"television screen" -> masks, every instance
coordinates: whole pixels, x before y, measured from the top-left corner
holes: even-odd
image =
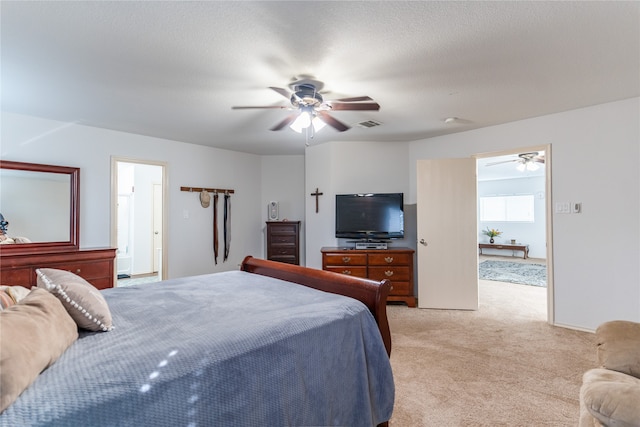
[[[381,239],[404,238],[404,230],[403,193],[370,193],[366,194],[336,194],[336,220],[335,237],[340,238],[371,239]]]

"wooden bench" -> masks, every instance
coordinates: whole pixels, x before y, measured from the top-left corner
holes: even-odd
[[[515,256],[516,251],[523,251],[523,258],[527,260],[529,249],[528,244],[517,243],[513,244],[479,243],[479,251],[482,255],[482,249],[488,249],[509,250],[513,250],[513,256]]]

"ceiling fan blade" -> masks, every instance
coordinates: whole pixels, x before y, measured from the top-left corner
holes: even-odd
[[[369,101],[373,101],[373,99],[367,96],[362,96],[360,97],[355,97],[347,98],[335,99],[332,101],[343,102],[350,102]]]
[[[376,111],[380,109],[380,105],[374,102],[372,103],[337,103],[329,102],[328,104],[332,110],[337,110],[335,111],[342,110],[340,111],[349,110],[365,110]]]
[[[287,106],[233,106],[232,109],[288,109],[291,107]]]
[[[542,157],[535,157],[537,158],[533,158],[532,161],[540,163],[545,164],[545,159]]]
[[[290,99],[291,95],[291,93],[287,90],[283,88],[273,87],[268,87],[271,89],[285,97],[285,98]]]
[[[507,163],[513,162],[517,162],[521,160],[519,159],[514,159],[512,160],[508,160],[496,162],[488,163],[484,166],[490,166]]]
[[[279,123],[270,129],[270,130],[275,131],[281,130],[292,123],[296,118],[299,115],[296,113],[290,115],[283,120]]]
[[[317,116],[323,121],[337,130],[341,132],[348,130],[350,127],[334,118],[327,113],[323,111],[319,111],[318,113],[317,111]]]

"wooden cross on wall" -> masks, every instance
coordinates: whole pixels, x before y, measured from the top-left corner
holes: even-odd
[[[318,213],[319,211],[319,196],[323,195],[323,193],[318,191],[320,190],[317,188],[316,187],[315,193],[311,193],[311,196],[315,196],[316,200],[315,199],[316,205],[316,211],[314,212]]]

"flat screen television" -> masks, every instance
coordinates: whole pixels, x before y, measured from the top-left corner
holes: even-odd
[[[350,238],[364,240],[379,240],[403,238],[404,232],[403,193],[369,193],[365,194],[336,194],[336,207],[335,238]]]

